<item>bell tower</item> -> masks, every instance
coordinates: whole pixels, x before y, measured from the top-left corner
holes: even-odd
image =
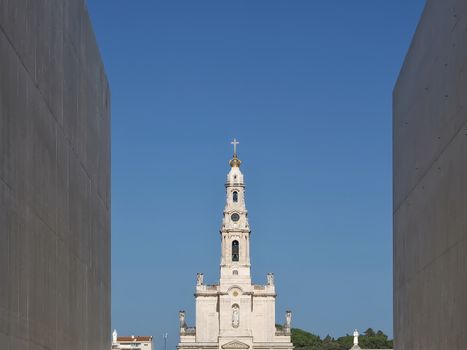
[[[241,162],[237,155],[237,146],[239,142],[234,138],[233,145],[233,156],[229,163],[230,167],[225,184],[226,198],[220,230],[221,245],[220,274],[220,284],[204,284],[204,273],[197,273],[195,292],[196,316],[196,327],[188,327],[185,318],[185,311],[179,311],[180,333],[180,341],[176,350],[294,350],[290,335],[291,329],[291,312],[287,311],[284,325],[276,329],[275,312],[275,306],[276,294],[274,274],[268,273],[266,277],[266,284],[252,284],[250,270],[250,228],[245,201],[245,186],[244,177],[240,169]]]
[[[251,284],[250,267],[250,251],[249,247],[250,239],[250,227],[248,221],[248,214],[245,203],[245,186],[243,174],[240,170],[241,161],[237,156],[237,148],[238,142],[235,138],[232,142],[234,149],[233,157],[229,163],[231,168],[228,174],[225,185],[226,191],[226,202],[223,214],[222,226],[220,230],[221,240],[221,274],[220,285],[236,283],[237,284]]]

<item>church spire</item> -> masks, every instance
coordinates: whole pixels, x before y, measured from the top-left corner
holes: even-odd
[[[225,184],[226,192],[226,203],[223,214],[222,226],[220,231],[222,242],[221,271],[221,284],[224,280],[241,279],[246,283],[250,283],[250,266],[249,243],[250,229],[248,221],[248,214],[245,203],[245,187],[243,174],[240,170],[241,161],[237,156],[237,148],[238,142],[235,138],[231,143],[234,147],[233,159],[229,160],[231,168],[227,176],[227,180]]]

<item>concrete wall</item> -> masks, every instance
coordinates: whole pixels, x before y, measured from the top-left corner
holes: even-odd
[[[76,349],[101,350],[109,348],[110,322],[110,106],[109,88],[85,5],[84,0],[0,0],[0,346],[2,350]]]
[[[424,11],[394,91],[393,147],[394,187],[394,322],[395,348],[399,350],[467,349],[467,13],[467,2],[463,0],[428,0]]]

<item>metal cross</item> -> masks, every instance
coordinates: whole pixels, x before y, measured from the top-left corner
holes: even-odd
[[[234,140],[230,143],[234,145],[234,155],[236,155],[236,147],[239,143],[235,138],[234,139]]]

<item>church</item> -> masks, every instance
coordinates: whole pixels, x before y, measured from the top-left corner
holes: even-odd
[[[291,311],[285,311],[285,324],[281,327],[276,328],[275,315],[275,301],[276,295],[273,273],[268,273],[265,285],[252,284],[250,270],[250,229],[245,201],[245,186],[244,177],[240,169],[241,162],[237,155],[236,147],[238,143],[235,139],[232,143],[234,147],[233,159],[230,160],[230,169],[225,183],[226,193],[226,200],[220,232],[221,246],[220,281],[215,285],[204,285],[202,272],[197,274],[195,294],[196,310],[196,327],[188,327],[185,320],[185,311],[180,311],[179,315],[180,327],[180,340],[177,350],[238,349],[254,349],[289,350],[294,349],[291,340]]]

